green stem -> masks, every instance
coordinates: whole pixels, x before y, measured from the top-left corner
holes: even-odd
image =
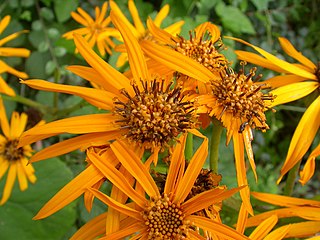
[[[297,176],[301,161],[300,161],[289,171],[288,176],[286,180],[286,184],[284,188],[284,195],[289,196],[291,196],[293,192],[293,189],[295,184],[296,176]]]
[[[27,98],[23,97],[19,95],[13,96],[2,95],[2,98],[5,100],[13,101],[18,102],[23,104],[37,109],[43,113],[46,112],[46,111],[48,107],[42,104]]]
[[[185,156],[186,160],[189,161],[190,161],[193,155],[193,135],[190,133],[188,133],[186,141]]]
[[[84,100],[81,100],[81,101],[68,108],[62,109],[58,111],[57,110],[56,117],[58,118],[67,116],[71,113],[77,110],[82,108],[83,106],[87,104],[88,103]]]
[[[216,119],[213,119],[213,126],[211,138],[210,153],[210,168],[214,173],[218,173],[218,167],[219,151],[219,147],[221,139],[221,135],[222,133],[223,127],[220,122]]]

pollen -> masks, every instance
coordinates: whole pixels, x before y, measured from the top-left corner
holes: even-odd
[[[1,153],[0,153],[3,157],[5,159],[10,162],[14,162],[19,160],[24,157],[24,150],[22,147],[18,148],[17,149],[18,143],[18,139],[14,139],[12,140],[8,140],[3,146]]]
[[[255,77],[256,68],[252,68],[248,74],[244,74],[244,67],[236,74],[231,68],[227,68],[222,72],[220,73],[221,81],[211,81],[213,96],[217,99],[217,103],[220,107],[221,111],[216,117],[220,120],[223,114],[231,114],[233,118],[239,118],[242,123],[240,127],[239,132],[243,131],[246,125],[264,131],[269,128],[266,122],[266,118],[264,113],[268,108],[268,101],[272,101],[276,97],[269,93],[264,93],[260,90],[265,84],[256,82],[262,77],[259,75],[253,80],[254,75]]]
[[[114,113],[121,116],[121,119],[116,122],[121,126],[122,129],[127,129],[125,136],[128,140],[141,146],[143,146],[147,149],[152,149],[159,146],[161,150],[165,150],[179,134],[185,131],[185,130],[195,128],[197,124],[197,115],[194,101],[186,100],[187,96],[183,93],[181,84],[171,88],[173,82],[165,87],[164,84],[164,80],[158,81],[155,79],[150,82],[142,82],[143,87],[140,90],[136,83],[132,84],[135,94],[135,96],[130,96],[126,90],[122,90],[122,95],[129,99],[125,102],[123,102],[118,99],[114,99]]]
[[[179,35],[180,42],[176,42],[175,50],[190,58],[191,58],[198,62],[204,66],[212,72],[218,72],[228,65],[228,61],[223,54],[219,53],[219,49],[222,47],[222,43],[214,42],[204,36],[197,38],[197,36],[193,36],[192,32],[190,30],[189,35],[191,39],[187,40]]]
[[[168,196],[164,194],[163,196],[156,197],[150,199],[149,204],[142,212],[143,218],[147,227],[148,231],[148,239],[187,239],[188,235],[189,224],[188,221],[184,221],[184,215],[181,207],[171,202]]]

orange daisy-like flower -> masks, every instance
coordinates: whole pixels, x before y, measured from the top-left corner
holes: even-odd
[[[95,54],[81,36],[75,35],[75,43],[79,51],[91,67],[77,66],[72,66],[68,69],[80,76],[100,86],[102,89],[96,89],[56,84],[41,80],[28,80],[22,82],[29,86],[41,90],[61,92],[80,96],[98,108],[111,111],[107,113],[74,117],[60,120],[31,129],[22,135],[20,146],[62,133],[85,134],[80,136],[55,144],[34,155],[31,160],[35,161],[66,153],[79,148],[85,148],[99,141],[104,144],[109,141],[121,138],[126,138],[133,144],[129,146],[152,150],[156,153],[170,145],[178,135],[188,129],[194,129],[197,125],[197,115],[193,97],[185,94],[181,86],[173,84],[173,79],[166,79],[160,76],[151,77],[147,67],[144,56],[136,39],[118,16],[111,12],[112,21],[121,33],[128,51],[129,61],[134,80],[129,79],[114,69]],[[208,77],[198,67],[194,61],[187,62],[176,61],[176,65],[180,67],[187,67],[183,73],[194,77],[198,76],[208,81]]]
[[[31,164],[28,164],[28,159],[33,151],[30,145],[28,145],[21,147],[17,147],[19,139],[25,128],[27,123],[27,116],[24,112],[20,115],[16,112],[12,112],[11,122],[10,126],[7,119],[5,109],[1,98],[0,101],[0,118],[1,128],[4,135],[0,135],[0,179],[2,179],[5,173],[8,172],[7,177],[6,184],[5,184],[0,203],[1,206],[6,203],[10,196],[16,179],[18,178],[20,189],[22,192],[28,188],[28,181],[35,184],[36,178],[34,169]]]
[[[281,37],[279,40],[282,47],[285,52],[300,63],[290,63],[276,57],[258,47],[252,45],[240,39],[235,39],[253,48],[263,56],[263,57],[253,53],[242,51],[236,51],[239,58],[278,72],[282,73],[282,75],[271,78],[264,82],[275,88],[271,93],[277,96],[271,107],[297,100],[315,92],[316,96],[303,115],[295,131],[291,141],[284,165],[281,170],[281,175],[277,182],[279,183],[284,175],[303,158],[310,147],[320,127],[320,68],[320,64],[316,65],[296,50],[292,44],[285,38]],[[319,144],[311,153],[303,169],[300,173],[300,181],[303,185],[313,176],[315,169],[315,158],[320,155],[320,146]]]
[[[152,35],[148,29],[146,29],[139,16],[138,10],[135,5],[134,0],[128,0],[128,7],[134,24],[131,24],[130,22],[122,12],[121,10],[115,2],[116,1],[110,1],[110,6],[112,10],[116,13],[121,20],[131,32],[138,41],[145,39],[153,39]],[[154,24],[159,28],[163,21],[167,16],[170,8],[167,3],[159,12],[155,17]],[[127,49],[122,45],[118,45],[115,50],[122,52],[117,61],[116,66],[119,67],[123,66],[128,60]],[[179,21],[175,23],[163,29],[163,30],[169,34],[175,35],[180,33],[182,25],[184,24],[184,21]],[[105,36],[110,36],[110,33],[106,32],[102,34],[102,38]],[[120,36],[119,40],[123,42],[123,38]]]
[[[23,33],[28,32],[26,31],[21,31],[9,35],[1,39],[0,40],[0,58],[4,57],[29,57],[30,53],[30,51],[24,48],[18,48],[4,47],[3,45],[16,38]],[[18,77],[24,79],[29,77],[26,73],[18,71],[8,65],[3,61],[0,59],[0,74],[7,72]],[[2,77],[0,75],[0,92],[11,96],[14,96],[15,94],[14,90],[10,88]],[[5,29],[6,29],[10,22],[11,17],[9,16],[5,16],[0,22],[0,34],[2,34]]]
[[[177,144],[170,160],[170,164],[167,177],[163,191],[160,192],[156,183],[150,174],[148,168],[149,159],[145,164],[121,141],[114,142],[110,145],[112,150],[126,170],[132,175],[136,181],[136,189],[134,189],[125,176],[113,166],[107,166],[107,163],[101,164],[99,170],[104,173],[107,179],[111,182],[131,199],[133,203],[125,204],[121,203],[95,189],[89,189],[93,194],[102,201],[117,212],[122,214],[119,216],[114,216],[108,212],[107,218],[118,219],[119,224],[118,229],[105,235],[102,239],[122,239],[127,236],[132,236],[136,239],[205,239],[201,235],[200,228],[208,234],[213,234],[224,238],[239,239],[248,239],[239,234],[234,230],[220,223],[218,218],[214,220],[193,214],[229,197],[241,188],[236,188],[231,190],[227,190],[223,187],[219,187],[205,191],[195,196],[188,199],[187,198],[201,170],[207,155],[208,140],[204,137],[204,141],[194,155],[185,170],[185,162],[184,155],[186,136],[185,134]],[[94,224],[88,223],[72,239],[83,239],[83,233],[87,231],[97,236],[95,232],[89,229]],[[88,156],[92,162],[106,162],[97,155],[89,152]],[[96,224],[102,217],[93,220]],[[120,219],[126,219],[124,222]],[[146,193],[149,197],[145,197]]]
[[[90,47],[93,48],[96,44],[98,49],[101,56],[105,56],[106,52],[110,55],[112,54],[110,47],[114,49],[115,45],[114,42],[108,37],[110,36],[119,34],[117,30],[111,27],[108,27],[111,22],[110,16],[106,17],[107,10],[108,6],[108,2],[106,2],[102,5],[101,9],[98,7],[95,8],[95,20],[87,13],[81,8],[77,8],[78,13],[76,12],[72,12],[71,15],[75,21],[76,21],[85,27],[74,30],[68,32],[63,35],[66,39],[74,39],[74,34],[78,34],[83,36],[88,42]],[[104,32],[108,32],[109,35],[101,37]]]
[[[245,228],[257,226],[250,236],[250,239],[271,239],[298,238],[303,238],[315,236],[320,232],[320,201],[297,198],[265,193],[251,192],[252,196],[261,201],[277,206],[285,207],[258,214],[250,218],[247,218],[247,213],[243,206],[240,210],[237,226],[237,232],[243,232]],[[291,217],[300,218],[307,221],[297,222],[281,226],[269,233],[276,224],[278,219],[287,218]]]

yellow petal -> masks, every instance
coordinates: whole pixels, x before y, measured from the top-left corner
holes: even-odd
[[[2,178],[8,169],[10,164],[9,163],[7,160],[0,160],[0,166],[1,164],[0,173],[0,179]]]
[[[156,184],[143,163],[142,163],[141,159],[138,158],[134,152],[129,149],[127,145],[124,143],[118,140],[119,141],[116,141],[111,144],[111,148],[122,164],[141,185],[146,192],[150,197],[155,197],[160,195],[158,188]]]
[[[294,101],[302,98],[314,91],[314,90],[318,88],[319,84],[317,82],[314,81],[310,82],[302,82],[294,83],[277,88],[269,93],[273,94],[273,95],[277,97],[271,102],[271,107],[273,107],[282,104]]]
[[[0,202],[0,206],[6,203],[6,202],[9,198],[11,194],[14,183],[16,179],[17,171],[17,164],[15,163],[11,163],[9,169],[8,173],[7,178],[3,192],[1,201]]]
[[[249,238],[253,240],[262,240],[273,228],[277,223],[278,222],[278,218],[277,215],[273,215],[271,216],[265,220],[257,227],[255,229],[250,235]]]
[[[8,15],[4,17],[0,22],[0,34],[2,34],[3,30],[7,27],[10,22],[11,17]]]
[[[1,47],[0,50],[0,56],[9,57],[29,57],[30,53],[30,50],[23,48],[13,48],[5,47]]]
[[[185,22],[182,20],[177,22],[176,22],[172,24],[167,27],[164,28],[165,32],[167,32],[171,34],[172,36],[172,38],[178,36],[176,35],[180,34],[182,26],[183,26]]]
[[[126,239],[126,237],[134,234],[135,233],[143,231],[146,227],[142,224],[144,223],[137,222],[135,222],[130,225],[114,233],[109,234],[105,237],[99,238],[101,240],[113,240]],[[139,238],[143,234],[139,233],[141,234],[137,234],[138,239],[145,239],[143,238]],[[135,239],[135,237],[131,237],[130,239]]]
[[[8,120],[6,114],[5,108],[1,97],[0,98],[0,123],[3,134],[8,138],[10,135],[10,129]]]
[[[277,65],[282,68],[282,69],[291,73],[294,74],[304,77],[308,79],[317,80],[317,79],[316,75],[308,71],[302,69],[292,64],[278,58],[269,53],[264,50],[249,43],[243,40],[237,38],[229,37],[224,37],[226,38],[234,40],[240,42],[253,48],[254,49],[274,64]]]
[[[279,41],[282,48],[287,54],[295,59],[301,63],[309,68],[309,71],[315,71],[317,67],[316,65],[307,58],[304,56],[294,48],[294,47],[290,42],[289,40],[283,37],[278,37]]]
[[[180,72],[195,79],[205,83],[213,79],[216,79],[216,76],[212,73],[205,67],[199,63],[194,60],[175,51],[167,47],[161,46],[155,43],[145,40],[141,40],[141,46],[145,53],[151,58],[168,67],[172,69]]]
[[[281,75],[273,77],[268,79],[263,82],[264,84],[265,82],[266,86],[270,86],[273,88],[284,87],[282,86],[288,85],[290,84],[304,81],[305,79],[306,78],[302,77],[296,75],[288,74],[286,75]]]
[[[251,128],[248,126],[246,126],[244,131],[242,133],[246,151],[252,171],[253,171],[256,182],[257,182],[258,179],[256,171],[256,166],[255,164],[253,152],[251,144],[252,138]]]
[[[131,217],[134,218],[139,221],[143,221],[142,217],[140,212],[123,204],[119,203],[113,199],[97,190],[93,188],[87,189],[92,192],[97,198],[110,207],[115,209],[123,214]]]
[[[22,165],[20,164],[23,164],[19,161],[18,163],[17,161],[17,173],[19,185],[21,191],[23,191],[27,189],[28,187],[28,183],[27,178]]]
[[[142,207],[144,207],[147,202],[148,201],[144,198],[145,197],[140,195],[133,189],[131,183],[130,185],[130,180],[127,180],[123,174],[115,168],[116,163],[117,165],[118,159],[112,154],[110,154],[108,161],[103,161],[101,157],[97,154],[94,152],[88,152],[88,157],[93,164],[103,173],[106,178],[129,197],[138,205]],[[113,163],[109,162],[113,159]]]
[[[320,231],[320,221],[310,221],[306,222],[296,223],[291,224],[291,229],[290,227],[288,234],[287,232],[286,238],[295,238],[293,237],[299,238],[303,238],[311,236],[315,236],[314,235],[319,233]]]
[[[183,202],[190,192],[192,187],[200,172],[202,168],[208,154],[208,140],[205,136],[204,139],[202,143],[195,153],[190,161],[186,170],[182,178],[178,184],[177,182],[177,187],[175,195],[173,200],[175,203],[179,203]]]
[[[9,35],[0,40],[0,46],[1,46],[10,41],[16,38],[20,35],[29,31],[25,30],[22,30],[24,31],[17,32]],[[28,50],[29,51],[29,55],[30,55],[30,51]]]
[[[116,95],[103,90],[77,86],[72,86],[52,83],[47,81],[34,79],[35,80],[24,80],[20,82],[24,84],[25,84],[35,89],[46,91],[62,92],[63,93],[72,94],[81,97],[90,103],[98,107],[98,108],[107,109],[111,109],[113,106],[113,98],[118,95]]]
[[[105,144],[112,140],[116,139],[122,135],[122,131],[111,131],[105,132],[91,133],[71,138],[54,144],[47,147],[33,155],[29,161],[30,163],[39,161],[57,156],[68,153],[75,150],[80,149],[85,149],[93,145],[100,145]]]
[[[108,215],[107,213],[103,213],[92,219],[80,228],[70,239],[71,240],[83,240],[94,239],[101,235],[103,235],[105,232],[105,226]]]
[[[1,93],[11,96],[15,96],[15,93],[13,89],[6,83],[4,79],[0,76],[0,93]]]
[[[262,67],[265,68],[281,73],[284,72],[288,72],[286,71],[277,65],[265,58],[257,54],[250,52],[239,50],[235,50],[235,52],[237,56],[239,59]],[[305,79],[304,76],[303,79]]]
[[[237,178],[238,186],[241,186],[248,185],[246,174],[245,160],[244,155],[244,146],[242,136],[237,132],[233,134],[233,139],[234,149],[235,161]],[[253,210],[250,201],[250,192],[249,187],[243,188],[245,189],[240,190],[240,195],[243,202],[249,214],[253,215]]]
[[[281,175],[278,180],[278,184],[280,182],[282,177],[303,157],[312,143],[318,130],[320,126],[320,97],[319,95],[307,109],[303,115],[295,131],[291,141],[286,159],[284,164],[281,170]]]
[[[130,67],[131,70],[133,74],[133,76],[137,84],[140,84],[141,79],[142,80],[148,80],[150,79],[150,75],[148,71],[145,58],[141,49],[138,41],[135,37],[130,31],[127,27],[126,24],[121,21],[118,15],[117,15],[113,12],[111,12],[111,18],[113,23],[117,28],[120,32],[123,38],[127,51]]]
[[[16,76],[20,78],[24,79],[28,78],[28,75],[26,73],[18,71],[8,65],[4,62],[0,60],[0,73],[5,72],[7,72]]]
[[[36,220],[45,218],[49,216],[58,211],[76,199],[84,193],[88,188],[92,186],[103,178],[104,176],[95,166],[89,165],[88,167],[72,180],[66,185],[47,202],[40,210],[33,219]]]
[[[264,238],[264,240],[269,240],[280,239],[278,240],[285,238],[285,237],[289,231],[292,227],[292,225],[290,224],[288,225],[287,225],[280,227],[273,231]]]
[[[129,0],[128,3],[128,7],[134,23],[135,27],[140,34],[144,34],[145,32],[145,28],[143,24],[140,19],[138,11],[133,0]]]
[[[148,29],[153,37],[157,38],[156,39],[161,41],[162,43],[170,45],[174,44],[174,41],[171,39],[176,39],[177,42],[179,40],[174,36],[168,32],[164,30],[159,28],[152,20],[150,17],[149,17],[147,21],[147,25]]]
[[[215,222],[210,219],[204,217],[196,216],[191,215],[185,218],[186,220],[190,220],[194,225],[206,231],[208,231],[217,235],[220,237],[228,239],[239,240],[249,239],[249,238],[237,232],[233,229],[223,224]]]
[[[89,26],[89,25],[88,21],[79,14],[75,12],[71,12],[71,15],[73,19],[79,23],[84,26]]]
[[[79,134],[99,132],[106,132],[118,130],[118,126],[115,126],[114,122],[118,118],[108,113],[106,114],[96,114],[73,117],[55,121],[47,124],[37,126],[30,129],[22,134],[18,147],[30,144],[39,140],[44,139],[48,137],[60,134],[65,133]]]
[[[101,58],[93,51],[85,40],[79,35],[74,35],[74,40],[77,48],[81,54],[90,66],[92,67],[111,84],[115,88],[120,90],[121,89],[125,88],[129,93],[133,93],[132,86],[131,88],[130,82],[125,76],[116,70],[110,65]]]
[[[212,22],[205,22],[201,24],[195,29],[196,34],[196,38],[199,39],[203,36],[204,36],[207,31],[210,33],[211,37],[211,41],[214,42],[218,41],[220,38],[220,30],[217,25],[210,23]]]
[[[310,206],[319,207],[320,209],[320,201],[304,199],[303,198],[299,198],[284,196],[274,194],[257,192],[251,192],[251,195],[261,201],[272,204],[278,206],[290,207],[297,206]]]
[[[304,166],[302,171],[300,171],[300,178],[299,182],[303,185],[305,185],[311,178],[314,174],[315,170],[315,158],[320,155],[320,143],[312,152],[309,156]]]
[[[160,10],[156,16],[154,20],[154,24],[159,27],[160,27],[160,26],[165,18],[168,16],[170,8],[169,4],[165,4]]]

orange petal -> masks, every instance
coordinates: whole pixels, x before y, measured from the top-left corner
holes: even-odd
[[[278,218],[277,215],[273,215],[271,216],[265,220],[257,227],[255,229],[250,235],[249,238],[253,240],[260,240],[264,239],[264,238],[273,228],[277,223],[278,222]]]
[[[271,62],[276,65],[277,65],[282,68],[282,69],[291,73],[294,74],[304,77],[308,79],[317,80],[317,79],[316,75],[308,71],[302,69],[290,63],[280,59],[262,49],[251,44],[243,40],[237,38],[229,37],[224,37],[226,38],[234,40],[240,42],[253,48]]]
[[[307,221],[309,222],[305,222],[295,223],[291,224],[291,227],[286,235],[286,238],[303,238],[311,236],[315,236],[314,235],[319,233],[320,231],[320,221]]]
[[[191,215],[185,218],[186,220],[190,220],[194,225],[204,230],[217,235],[223,238],[237,240],[242,240],[246,239],[248,240],[249,238],[237,232],[233,229],[223,224],[215,222],[210,219],[204,217],[196,216]]]
[[[5,106],[4,105],[1,96],[0,99],[0,123],[2,131],[6,138],[7,136],[7,139],[10,135],[10,129],[8,120],[6,114]]]
[[[243,142],[242,135],[237,132],[236,131],[233,135],[234,152],[235,158],[236,172],[237,176],[238,186],[248,185],[246,174],[245,160],[244,155],[244,146]],[[253,215],[253,210],[250,201],[250,192],[249,187],[247,187],[241,190],[240,191],[240,195],[243,202],[249,214]]]
[[[105,226],[108,215],[107,213],[103,213],[92,219],[80,228],[70,239],[71,240],[80,240],[95,239],[101,235],[103,235],[105,232]]]
[[[7,16],[3,17],[1,21],[0,22],[0,34],[2,34],[3,30],[7,27],[10,22],[11,18],[8,14]]]
[[[0,93],[1,93],[11,96],[15,96],[15,93],[13,89],[6,83],[4,79],[0,76]]]
[[[297,206],[310,206],[319,207],[320,209],[320,201],[304,199],[303,198],[299,198],[284,196],[274,194],[257,192],[251,192],[251,195],[261,201],[278,206],[290,207]]]
[[[118,188],[134,201],[138,206],[144,207],[147,202],[147,201],[144,197],[144,196],[139,195],[132,187],[132,186],[122,173],[115,168],[115,164],[110,162],[108,162],[114,158],[113,162],[118,162],[118,159],[112,154],[110,154],[108,161],[107,161],[103,160],[99,155],[94,152],[93,152],[88,151],[87,155],[90,160],[104,175],[104,176]]]
[[[205,67],[199,63],[194,60],[175,51],[167,47],[161,46],[155,43],[145,40],[140,41],[143,51],[151,58],[168,67],[172,69],[180,72],[195,79],[205,83],[213,79],[216,79],[216,76],[212,73]]]
[[[287,74],[285,75],[281,75],[273,77],[268,79],[263,82],[264,84],[265,82],[266,86],[270,86],[273,88],[277,88],[285,86],[290,84],[304,81],[306,79],[303,77],[291,74]]]
[[[128,7],[134,23],[135,27],[140,34],[144,34],[145,32],[145,28],[139,16],[138,10],[137,9],[133,0],[129,0],[128,3]]]
[[[81,54],[90,66],[92,67],[102,76],[115,88],[120,90],[121,89],[125,88],[129,93],[133,93],[132,86],[131,88],[130,82],[125,76],[116,70],[110,65],[101,58],[93,51],[85,40],[79,35],[74,35],[74,40],[77,48]]]
[[[291,141],[286,159],[284,164],[281,170],[281,175],[278,180],[278,184],[280,182],[282,177],[303,157],[312,143],[318,130],[320,126],[320,97],[319,95],[307,109],[303,115],[295,131]]]
[[[246,209],[246,208],[243,203],[242,203],[240,208],[237,222],[236,227],[236,231],[242,234],[243,234],[245,230],[248,217],[248,213]]]
[[[0,46],[1,46],[10,41],[16,38],[20,35],[24,33],[30,32],[26,30],[22,30],[24,31],[20,31],[9,35],[5,37],[0,40]],[[28,49],[29,53],[30,55],[30,52]]]
[[[118,231],[114,233],[109,234],[105,237],[99,238],[101,240],[111,240],[126,239],[125,237],[129,236],[135,233],[143,231],[145,228],[145,227],[142,223],[138,222],[136,222],[132,224],[128,226],[127,226],[121,230]],[[139,237],[141,237],[141,234],[138,234]],[[134,239],[134,237],[133,237],[129,239]],[[144,238],[139,238],[142,239],[146,239]]]
[[[111,144],[111,148],[122,164],[141,185],[148,195],[152,197],[159,196],[160,194],[158,188],[156,184],[143,163],[142,163],[141,159],[138,158],[135,153],[128,148],[124,143],[118,140],[119,141],[116,141]]]
[[[9,169],[8,173],[7,178],[3,192],[1,201],[0,202],[0,206],[6,203],[6,202],[9,198],[11,194],[14,183],[16,179],[17,171],[17,164],[15,163],[11,163]]]
[[[319,156],[320,154],[320,143],[312,152],[309,156],[306,162],[302,171],[300,171],[300,178],[299,182],[303,185],[305,185],[311,178],[314,174],[315,170],[315,158]]]
[[[156,16],[154,20],[154,24],[159,27],[162,23],[164,19],[168,16],[170,8],[169,4],[165,4],[160,10]]]
[[[29,57],[30,53],[30,50],[23,48],[13,48],[5,47],[1,47],[0,50],[1,56],[4,57],[25,57],[25,58]]]
[[[107,142],[115,139],[122,135],[122,131],[109,131],[111,132],[91,133],[71,138],[57,143],[49,146],[32,156],[29,162],[35,162],[50,158],[64,154],[79,149],[85,149],[93,145],[99,145],[106,144]]]
[[[196,35],[196,37],[199,39],[206,34],[207,30],[210,33],[211,37],[211,41],[215,43],[215,42],[219,40],[221,36],[220,34],[220,30],[217,25],[213,24],[210,22],[205,22],[201,24],[195,29]]]
[[[158,40],[159,40],[164,43],[170,45],[174,44],[174,41],[171,39],[176,39],[177,42],[179,40],[174,36],[172,35],[168,32],[164,30],[159,28],[152,20],[150,17],[149,17],[147,21],[147,25],[148,29],[152,35],[154,37]]]
[[[292,227],[292,225],[290,224],[288,225],[286,225],[278,228],[267,235],[264,239],[264,240],[268,240],[281,239],[285,238],[289,231]]]
[[[140,212],[136,210],[118,202],[108,196],[97,190],[93,188],[87,189],[92,192],[97,198],[110,207],[113,208],[118,211],[125,215],[129,216],[135,219],[140,222],[143,221],[142,217]]]
[[[252,131],[250,127],[248,126],[247,125],[242,133],[246,151],[252,171],[253,171],[256,182],[257,182],[258,179],[256,171],[256,166],[255,164],[253,152],[251,144],[252,138]]]
[[[177,187],[175,195],[173,200],[175,203],[179,203],[183,202],[190,192],[192,187],[200,172],[207,157],[208,153],[208,138],[204,137],[204,139],[202,143],[191,159],[185,172],[181,180],[177,183]]]
[[[110,110],[113,106],[113,98],[117,96],[117,95],[108,92],[103,90],[98,89],[94,89],[85,87],[73,86],[52,83],[47,81],[34,79],[35,80],[22,80],[21,83],[28,85],[28,86],[39,90],[48,91],[60,92],[64,93],[71,94],[81,97],[90,103],[98,107],[99,108],[106,109]]]
[[[311,72],[314,71],[317,67],[314,63],[304,56],[294,48],[294,47],[290,42],[289,40],[283,37],[278,37],[279,41],[282,48],[287,54],[295,59],[304,65],[308,67]]]
[[[28,187],[28,183],[27,179],[23,166],[20,164],[23,164],[19,161],[18,163],[17,161],[17,174],[20,190],[23,191],[27,189]]]
[[[120,32],[124,40],[124,43],[126,47],[130,66],[130,68],[133,74],[133,76],[137,84],[139,84],[141,80],[149,80],[150,76],[147,67],[145,58],[141,49],[138,41],[136,38],[130,31],[127,27],[126,24],[121,21],[118,15],[117,15],[113,12],[111,12],[111,18],[113,23],[117,28]]]
[[[92,186],[105,177],[95,166],[89,165],[88,167],[72,180],[66,185],[47,202],[40,210],[33,219],[36,220],[45,218],[49,216],[58,211],[76,199],[85,192],[88,188]]]
[[[106,114],[93,114],[81,116],[72,117],[37,126],[30,129],[22,134],[20,140],[18,147],[24,146],[45,138],[56,135],[64,133],[81,134],[88,133],[101,132],[105,132],[118,130],[119,127],[115,126],[114,122],[118,118],[108,113]]]

